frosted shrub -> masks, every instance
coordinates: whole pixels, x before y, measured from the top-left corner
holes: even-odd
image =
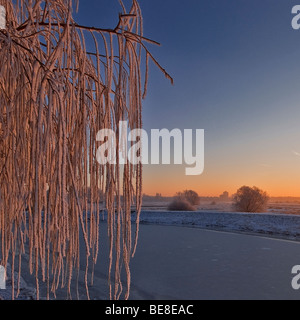
[[[267,206],[268,204],[269,198],[266,192],[256,187],[250,188],[252,187],[244,186],[237,191],[233,198],[233,206],[236,212],[252,212],[254,213],[263,212],[267,210]]]
[[[190,204],[187,200],[183,199],[182,199],[175,197],[173,201],[169,204],[168,209],[168,210],[173,211],[195,211],[195,207]]]
[[[198,194],[194,191],[190,190],[187,190],[183,192],[178,192],[173,199],[173,201],[169,204],[168,209],[172,211],[194,211],[196,210],[196,206],[200,204],[200,199]]]

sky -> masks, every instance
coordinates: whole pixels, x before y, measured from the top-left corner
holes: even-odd
[[[200,196],[215,196],[227,191],[232,194],[243,185],[256,186],[266,191],[272,196],[300,196],[300,31],[291,28],[292,7],[300,2],[287,0],[139,0],[144,19],[144,35],[161,43],[161,47],[149,46],[150,51],[174,79],[174,86],[170,84],[152,62],[150,66],[148,94],[143,106],[143,117],[144,127],[148,132],[152,129],[205,129],[205,165],[204,174],[197,176],[185,176],[185,165],[144,165],[144,193],[154,195],[158,193],[169,196],[186,189],[192,189],[198,192]],[[115,27],[121,10],[117,0],[81,0],[78,13],[75,19],[82,24],[110,28]],[[125,0],[124,4],[130,4],[130,0]]]

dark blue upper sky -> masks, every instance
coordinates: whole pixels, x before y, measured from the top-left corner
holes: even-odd
[[[200,192],[211,194],[226,190],[234,192],[241,184],[257,184],[275,195],[280,193],[279,184],[290,190],[285,193],[293,194],[300,178],[300,161],[295,152],[300,152],[300,32],[291,29],[292,7],[300,2],[286,0],[139,0],[144,18],[144,35],[161,43],[161,47],[152,46],[151,50],[159,61],[174,78],[175,83],[173,87],[152,63],[150,71],[149,93],[144,105],[144,124],[146,129],[157,128],[197,128],[206,130],[206,173],[200,177],[186,178],[183,171],[179,173],[184,186],[196,186]],[[76,18],[78,22],[93,26],[112,27],[116,25],[120,8],[117,0],[81,0],[79,13]],[[211,186],[218,179],[219,188]],[[163,168],[171,174],[174,168]],[[156,172],[161,173],[157,167]]]

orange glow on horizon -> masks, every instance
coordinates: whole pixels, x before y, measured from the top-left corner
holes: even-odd
[[[267,192],[270,197],[300,197],[300,175],[293,172],[288,172],[277,174],[271,172],[263,171],[254,173],[250,171],[240,172],[234,176],[229,172],[212,172],[206,171],[202,176],[185,176],[183,169],[173,166],[154,166],[150,167],[146,166],[144,169],[143,192],[145,194],[155,196],[158,192],[164,196],[174,196],[177,192],[190,189],[196,191],[201,197],[217,197],[226,191],[231,195],[235,193],[242,185],[255,186]]]

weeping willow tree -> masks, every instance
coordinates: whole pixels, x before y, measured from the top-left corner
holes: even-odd
[[[142,17],[138,2],[133,0],[128,11],[122,2],[118,25],[113,29],[94,28],[76,24],[72,16],[74,4],[78,9],[78,3],[71,0],[0,0],[0,4],[5,10],[5,28],[0,29],[0,218],[1,264],[5,266],[11,260],[12,278],[12,298],[19,294],[22,255],[26,253],[29,257],[29,272],[35,276],[38,300],[41,281],[47,283],[47,298],[60,287],[66,287],[71,298],[71,283],[74,273],[80,269],[80,254],[86,254],[85,286],[88,298],[88,275],[97,261],[99,237],[99,214],[103,202],[107,212],[109,244],[109,271],[108,280],[111,299],[128,298],[130,290],[130,260],[136,249],[142,194],[142,164],[133,165],[128,163],[121,168],[117,151],[116,165],[109,164],[101,165],[96,161],[97,144],[96,135],[99,130],[109,128],[117,132],[116,147],[119,151],[119,121],[128,121],[130,130],[142,128],[142,99],[146,94],[149,60],[153,61],[168,78],[172,80],[147,49],[147,44],[158,44],[143,36]],[[131,231],[131,209],[134,205],[137,217],[135,230]],[[122,265],[127,274],[126,291],[122,287],[121,274]],[[86,37],[93,40],[94,50],[87,50]],[[84,241],[85,253],[80,252],[80,241]],[[14,281],[14,269],[19,275],[18,281]]]

